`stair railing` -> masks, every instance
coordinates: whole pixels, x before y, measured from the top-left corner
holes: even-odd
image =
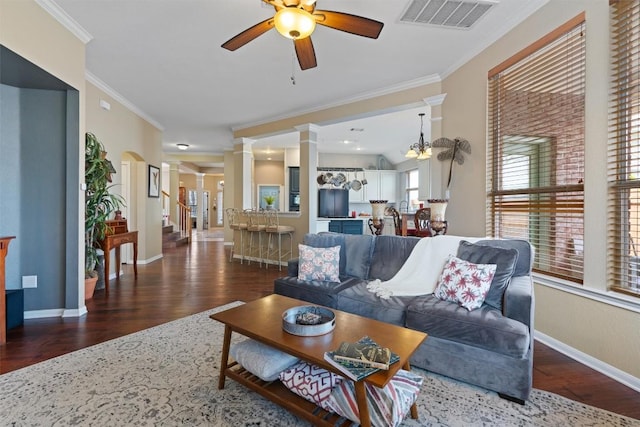
[[[182,237],[187,237],[189,242],[191,241],[192,235],[191,212],[191,208],[177,200],[177,219],[178,217],[177,225]],[[170,218],[170,195],[164,191],[162,191],[163,197],[163,217],[164,219],[166,214],[167,223],[169,223]],[[166,210],[165,207],[165,202],[166,204]]]
[[[162,191],[162,210],[163,226],[170,225],[170,217],[171,219],[170,210],[170,194],[164,191]]]

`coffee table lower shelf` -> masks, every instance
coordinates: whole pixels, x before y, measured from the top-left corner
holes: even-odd
[[[334,426],[345,427],[356,426],[358,424],[336,414],[328,411],[305,399],[288,390],[280,381],[265,382],[245,369],[238,362],[231,362],[225,371],[225,376],[232,379],[286,409],[292,413],[310,422],[315,426]]]

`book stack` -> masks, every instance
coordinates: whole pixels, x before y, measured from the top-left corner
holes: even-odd
[[[329,352],[325,352],[324,356],[325,360],[342,372],[346,376],[352,380],[357,381],[362,379],[380,370],[388,370],[390,365],[399,361],[399,356],[393,352],[388,348],[380,346],[367,335],[356,342],[342,342],[337,349]]]

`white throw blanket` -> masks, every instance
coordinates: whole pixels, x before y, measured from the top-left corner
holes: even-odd
[[[392,296],[408,296],[423,295],[433,293],[448,257],[451,254],[456,255],[460,241],[465,240],[473,243],[481,239],[456,236],[441,235],[429,238],[422,238],[416,245],[404,264],[392,279],[384,282],[378,279],[372,281],[367,284],[367,289],[383,299],[388,299]]]

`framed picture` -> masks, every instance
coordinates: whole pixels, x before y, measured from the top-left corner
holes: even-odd
[[[158,198],[160,194],[160,169],[152,165],[148,165],[148,197],[153,197]]]

